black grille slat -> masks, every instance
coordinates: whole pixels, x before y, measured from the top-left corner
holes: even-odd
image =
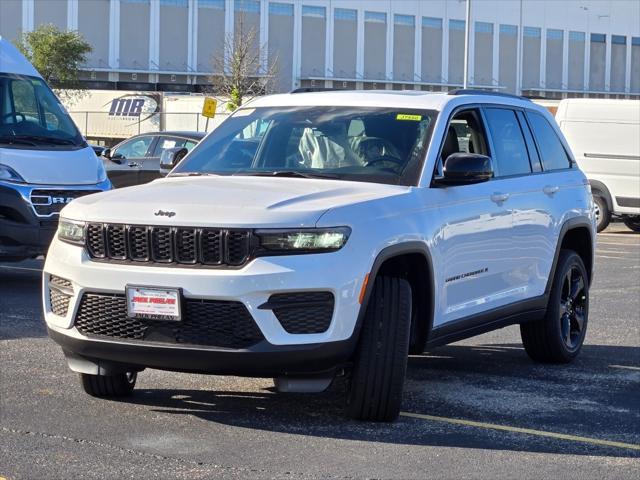
[[[123,260],[127,259],[126,228],[124,225],[108,225],[106,228],[106,245],[107,257],[118,260]]]
[[[248,230],[228,230],[212,228],[150,226],[93,223],[87,224],[86,245],[90,257],[97,260],[121,262],[145,262],[151,264],[172,264],[240,267],[246,264],[252,257],[252,232]]]
[[[334,309],[334,295],[330,292],[292,292],[292,293],[273,294],[269,299],[269,307],[273,308],[273,312],[285,331],[291,334],[305,334],[322,333],[327,331],[331,323]]]
[[[37,215],[46,216],[59,213],[60,211],[66,204],[67,199],[75,199],[90,194],[99,192],[99,190],[68,190],[60,189],[56,190],[42,189],[35,189],[31,191],[30,200]],[[64,201],[59,201],[61,199]]]
[[[183,317],[181,321],[164,321],[128,318],[125,296],[120,294],[104,294],[84,293],[75,320],[75,326],[81,334],[88,336],[108,337],[149,342],[222,347],[239,349],[248,347],[265,339],[245,306],[241,302],[191,299],[183,299]]]

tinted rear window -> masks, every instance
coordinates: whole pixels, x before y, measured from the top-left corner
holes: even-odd
[[[570,167],[570,160],[558,136],[553,128],[547,120],[541,115],[537,113],[528,112],[528,118],[534,134],[538,147],[544,170],[556,170],[565,169]]]
[[[496,176],[500,177],[530,173],[531,169],[529,161],[528,154],[520,126],[514,111],[509,109],[487,108],[485,112],[489,128],[494,149],[493,156],[496,172]]]

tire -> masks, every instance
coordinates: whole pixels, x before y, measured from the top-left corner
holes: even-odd
[[[605,198],[599,195],[594,195],[593,198],[595,205],[595,210],[597,222],[597,232],[600,232],[607,228],[609,224],[611,219],[611,215]]]
[[[588,321],[589,295],[588,276],[581,257],[572,250],[562,250],[559,256],[545,317],[540,320],[525,323],[520,325],[522,341],[525,349],[530,358],[536,361],[546,363],[567,363],[572,361],[580,352],[586,333]]]
[[[92,396],[101,398],[114,397],[124,397],[132,394],[137,378],[137,372],[128,372],[109,376],[103,375],[93,375],[81,373],[80,376],[81,384],[85,392]]]
[[[410,284],[405,280],[400,278],[383,276],[376,279],[366,311],[363,323],[347,394],[347,415],[353,419],[372,421],[393,421],[398,417],[400,410],[407,363],[411,322],[412,297]]]
[[[623,218],[624,224],[630,229],[635,232],[640,232],[640,216],[626,216],[624,217]]]

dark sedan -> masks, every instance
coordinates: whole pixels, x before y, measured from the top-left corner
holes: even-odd
[[[203,139],[206,133],[202,132],[182,132],[175,131],[171,132],[147,133],[134,136],[122,142],[110,149],[105,149],[102,153],[102,157],[109,179],[116,188],[146,183],[162,176],[160,170],[160,158],[163,151],[170,148],[183,147],[189,151]]]

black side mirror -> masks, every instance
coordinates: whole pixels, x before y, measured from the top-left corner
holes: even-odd
[[[163,150],[160,159],[160,169],[161,173],[166,173],[174,167],[185,157],[188,152],[187,148],[181,147],[174,147]]]
[[[109,148],[104,148],[106,149],[102,150],[101,155],[102,156],[108,159],[111,159],[111,149]]]
[[[478,183],[486,181],[492,178],[494,174],[490,157],[479,154],[458,152],[450,155],[445,161],[443,169],[443,177],[438,179],[436,183],[444,185],[461,185]]]

